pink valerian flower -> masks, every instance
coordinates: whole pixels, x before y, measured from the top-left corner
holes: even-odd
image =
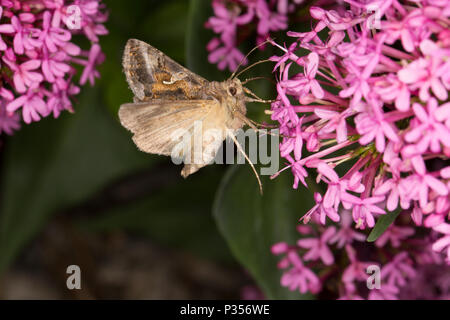
[[[330,240],[331,243],[336,243],[337,248],[342,248],[347,245],[351,245],[354,240],[362,242],[366,240],[366,236],[361,233],[356,231],[351,225],[353,220],[350,213],[347,211],[343,211],[341,215],[341,222],[337,231],[335,234]]]
[[[208,61],[214,64],[218,64],[218,68],[223,71],[227,66],[231,70],[235,70],[241,61],[245,61],[243,62],[246,63],[246,59],[242,53],[236,47],[232,46],[228,46],[217,47],[221,44],[215,39],[209,44],[208,48],[214,48],[211,52],[208,57]]]
[[[398,300],[399,288],[396,286],[392,284],[382,284],[380,288],[375,288],[369,291],[368,300]]]
[[[41,91],[37,85],[36,87],[29,89],[26,94],[22,95],[9,103],[7,106],[7,111],[11,113],[15,112],[17,109],[22,108],[22,116],[25,123],[30,123],[33,121],[39,121],[43,117],[48,116],[50,112],[47,105],[43,99],[44,95],[42,89]]]
[[[39,83],[43,81],[43,77],[41,73],[32,71],[37,69],[41,67],[41,60],[33,59],[35,60],[29,60],[19,65],[15,63],[15,61],[9,60],[7,56],[12,56],[14,60],[16,60],[16,58],[11,50],[8,54],[3,55],[3,60],[6,64],[14,73],[13,80],[15,88],[18,93],[24,93],[28,90],[26,89],[39,85]]]
[[[412,144],[403,150],[410,156],[416,154],[421,154],[429,150],[430,151],[436,153],[441,152],[442,148],[445,147],[450,148],[450,140],[445,138],[450,135],[450,127],[448,127],[441,121],[437,120],[437,116],[439,116],[441,108],[438,109],[438,101],[434,98],[429,98],[427,106],[427,112],[421,104],[417,103],[413,103],[413,109],[416,117],[411,124],[411,130],[405,134],[405,141]]]
[[[448,96],[449,85],[448,80],[445,76],[450,72],[450,64],[447,57],[450,55],[450,48],[441,47],[429,39],[424,39],[420,44],[420,49],[423,53],[423,57],[420,57],[409,64],[398,72],[398,76],[401,81],[409,86],[413,90],[419,89],[419,98],[425,102],[429,100],[431,96],[429,90],[431,90],[435,97],[443,101],[447,100]]]
[[[260,45],[268,38],[271,32],[287,29],[287,15],[294,10],[296,5],[300,4],[302,1],[283,0],[281,1],[259,0],[212,0],[212,6],[215,15],[210,17],[205,26],[213,31],[219,37],[214,37],[207,46],[207,49],[210,53],[208,59],[210,63],[217,64],[220,70],[227,68],[233,72],[241,61],[243,65],[248,63],[241,51],[236,47],[248,37],[248,35],[240,35],[239,30],[251,24],[256,24],[257,44]]]
[[[320,290],[321,284],[319,279],[313,271],[306,267],[296,252],[285,243],[274,244],[271,251],[275,254],[286,254],[286,257],[279,263],[279,267],[283,269],[291,268],[283,274],[281,281],[281,285],[287,287],[292,291],[297,290],[303,294],[310,292],[316,293]]]
[[[281,45],[271,42],[282,53],[269,59],[275,63],[277,97],[268,112],[273,120],[278,122],[280,131],[284,136],[280,144],[280,154],[286,161],[286,166],[271,177],[275,178],[290,169],[294,177],[294,189],[302,182],[304,186],[312,171],[322,191],[314,194],[316,204],[300,219],[315,231],[299,239],[296,249],[302,260],[309,261],[320,274],[322,282],[329,277],[340,277],[342,282],[333,292],[343,298],[396,299],[402,296],[409,283],[422,272],[420,266],[425,264],[445,270],[450,269],[450,195],[450,104],[447,100],[450,87],[450,46],[449,35],[450,7],[447,1],[415,1],[343,0],[347,7],[334,10],[312,7],[309,13],[317,21],[310,32],[289,31],[287,35],[293,38],[292,42]],[[348,253],[346,260],[342,249],[351,246],[356,256],[368,257],[382,267],[382,289],[363,291],[351,281],[342,281],[342,270],[348,270],[345,278],[351,279],[351,271],[361,276]],[[400,212],[393,224],[373,244],[354,242],[365,240],[381,216]],[[379,6],[380,28],[374,29],[366,10],[375,5]],[[336,229],[322,247],[321,238],[331,227]],[[333,256],[323,261],[319,254],[325,246]]]
[[[0,134],[4,132],[5,133],[9,135],[12,135],[14,131],[18,130],[20,127],[20,116],[15,113],[8,113],[6,109],[7,100],[5,99],[0,99]]]
[[[442,234],[443,234],[443,236],[433,244],[432,249],[437,252],[446,252],[446,261],[449,262],[450,260],[450,224],[446,223],[442,223],[432,228],[434,230]]]
[[[380,11],[388,23],[382,23],[375,36],[369,29],[362,9],[377,1],[348,1],[350,7],[355,9],[344,14],[338,10],[331,12],[318,8],[311,8],[311,15],[318,20],[317,30],[324,31],[326,26],[329,30],[328,43],[313,34],[289,32],[297,40],[285,48],[273,43],[284,52],[281,56],[273,57],[280,78],[277,87],[278,97],[272,106],[272,119],[280,123],[280,132],[286,135],[280,146],[280,155],[288,160],[296,181],[304,181],[308,172],[301,169],[305,166],[316,169],[319,174],[318,180],[328,184],[323,197],[315,196],[318,205],[313,210],[326,215],[326,209],[333,208],[332,216],[343,208],[351,210],[358,228],[374,228],[378,216],[397,209],[411,210],[414,217],[420,219],[420,211],[432,217],[432,212],[442,212],[448,205],[449,187],[437,171],[428,171],[425,166],[439,158],[446,160],[450,155],[450,105],[446,103],[440,105],[439,101],[446,98],[450,83],[445,75],[450,65],[450,49],[447,42],[437,41],[447,29],[432,19],[440,19],[426,13],[418,6],[385,2]],[[421,94],[408,75],[409,66],[424,60],[427,64],[423,71],[416,71],[415,78],[428,86],[429,90]],[[398,49],[391,46],[396,35],[390,34],[392,26],[398,22],[405,30],[399,33],[405,37],[403,42],[408,48]],[[346,162],[351,164],[348,172],[338,176],[335,167]],[[303,145],[312,154],[305,158],[301,158]],[[362,179],[359,186],[350,185],[354,176]],[[441,11],[439,4],[430,3],[429,10]],[[299,49],[305,49],[312,52],[303,56],[298,55]],[[290,72],[295,64],[302,68],[301,72]],[[338,94],[327,89],[332,86]],[[419,27],[421,36],[415,35]],[[406,39],[412,34],[415,39]],[[358,32],[353,28],[359,24]],[[424,23],[418,27],[418,20]],[[301,102],[295,106],[292,101]]]
[[[319,219],[322,224],[325,225],[326,217],[328,217],[332,220],[336,222],[340,221],[340,217],[337,212],[333,207],[325,208],[322,201],[322,197],[319,192],[318,194],[317,191],[314,195],[315,201],[316,201],[316,205],[312,208],[300,219],[304,221],[304,223],[308,223],[310,220],[312,215],[315,213],[319,214]]]
[[[402,240],[406,239],[410,237],[415,234],[415,229],[410,227],[402,227],[392,224],[376,241],[375,243],[377,247],[383,247],[389,242],[394,248],[398,248],[401,244]]]
[[[321,259],[325,265],[330,265],[334,262],[334,258],[332,252],[328,247],[328,243],[331,237],[335,234],[336,230],[335,227],[331,226],[318,238],[307,238],[298,240],[297,245],[301,248],[308,249],[308,252],[302,257],[306,260],[314,260]]]
[[[404,286],[407,282],[407,279],[415,278],[416,272],[413,266],[413,262],[408,256],[408,252],[402,252],[393,257],[392,261],[385,265],[381,270],[381,278],[385,280],[389,284],[400,286]]]
[[[98,43],[98,36],[108,33],[102,24],[106,21],[107,16],[103,11],[104,6],[100,0],[59,0],[13,1],[0,1],[0,16],[2,20],[0,27],[0,56],[2,64],[1,77],[2,81],[1,88],[11,93],[8,97],[0,93],[1,132],[9,134],[20,127],[18,123],[21,119],[26,123],[39,120],[52,114],[56,119],[63,110],[73,111],[71,99],[81,91],[74,83],[76,72],[74,64],[79,64],[85,67],[79,83],[83,85],[88,79],[92,85],[95,77],[100,77],[96,67],[105,60]],[[72,42],[72,36],[83,32],[91,42],[91,49],[83,52],[77,45]]]
[[[348,266],[344,271],[342,275],[342,280],[345,284],[352,283],[356,281],[367,281],[367,268],[375,263],[371,262],[362,262],[358,260],[355,249],[348,244],[345,249],[350,262]]]

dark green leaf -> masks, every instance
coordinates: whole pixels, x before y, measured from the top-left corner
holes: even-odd
[[[269,299],[303,299],[307,297],[295,292],[291,292],[280,285],[281,272],[277,269],[278,258],[271,254],[270,249],[273,244],[283,241],[293,244],[299,238],[295,228],[299,218],[313,205],[311,192],[301,186],[297,191],[292,189],[292,176],[286,173],[281,175],[274,180],[269,180],[267,176],[263,177],[264,189],[264,196],[259,195],[257,183],[248,165],[231,167],[223,180],[216,196],[213,211],[218,226],[235,256],[249,271]]]
[[[373,242],[377,240],[395,220],[402,210],[400,208],[396,210],[388,213],[380,217],[369,235],[367,239],[368,242]]]
[[[96,192],[110,182],[127,173],[149,165],[152,159],[137,150],[130,140],[129,134],[103,109],[94,89],[85,88],[74,114],[65,113],[57,120],[49,118],[28,126],[24,126],[17,134],[9,139],[5,150],[1,184],[2,192],[2,200],[0,204],[0,270],[4,270],[21,249],[43,226],[52,214],[64,207],[73,205],[91,194]]]
[[[79,220],[79,227],[92,232],[107,232],[121,230],[147,237],[162,245],[187,250],[203,257],[227,262],[234,261],[223,239],[219,233],[211,215],[211,211],[214,195],[223,173],[222,167],[216,166],[209,166],[185,180],[179,174],[180,167],[171,164],[169,168],[171,175],[171,183],[165,186],[159,190],[137,200],[123,205],[117,206],[100,213],[101,217]]]

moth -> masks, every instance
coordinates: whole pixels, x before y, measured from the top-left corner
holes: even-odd
[[[240,152],[244,155],[256,175],[261,193],[262,189],[261,181],[252,163],[235,137],[236,131],[246,124],[258,131],[254,122],[246,117],[246,102],[254,101],[265,102],[244,86],[242,82],[234,74],[228,79],[222,82],[209,81],[185,68],[154,47],[140,40],[130,39],[126,44],[123,56],[123,67],[126,79],[134,95],[134,102],[121,105],[119,112],[120,123],[133,133],[133,141],[141,151],[153,154],[173,156],[174,148],[181,142],[174,138],[174,133],[181,130],[190,134],[192,138],[185,141],[185,148],[179,148],[177,156],[183,160],[184,166],[180,174],[185,178],[212,162],[226,137],[232,139]],[[212,130],[219,133],[222,139],[210,139],[205,134]],[[194,140],[201,141],[201,148],[195,148]],[[196,130],[196,124],[201,123],[201,130]]]

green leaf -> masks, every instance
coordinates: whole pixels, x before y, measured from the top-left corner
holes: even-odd
[[[296,292],[292,292],[280,285],[281,272],[277,268],[277,262],[279,258],[272,255],[270,249],[273,244],[283,241],[292,244],[300,237],[295,229],[299,219],[313,204],[313,194],[301,185],[297,191],[292,189],[292,176],[286,173],[281,175],[274,180],[270,180],[267,176],[263,176],[264,196],[260,195],[257,183],[249,166],[232,166],[225,176],[217,193],[213,209],[214,216],[221,232],[227,241],[233,254],[250,273],[269,299],[304,299],[312,296],[303,296]]]
[[[112,181],[128,173],[150,165],[155,160],[139,152],[130,141],[130,136],[103,108],[94,89],[84,88],[74,114],[65,113],[57,120],[49,118],[24,127],[7,141],[2,168],[0,214],[0,271],[4,270],[23,247],[44,225],[51,215],[61,209],[75,204],[90,195],[98,191]]]
[[[172,177],[164,179],[171,182],[159,189],[157,193],[153,192],[135,201],[111,208],[102,212],[95,212],[98,217],[85,219],[78,221],[78,226],[84,230],[91,232],[108,232],[120,230],[146,237],[161,245],[188,251],[202,257],[228,263],[234,260],[225,242],[219,233],[211,214],[211,209],[216,189],[223,175],[223,167],[212,165],[204,168],[187,179],[183,179],[178,172],[182,167],[171,164],[167,169],[174,174],[165,174]],[[163,170],[159,168],[155,170]]]
[[[377,240],[395,220],[402,210],[400,208],[396,210],[388,213],[380,217],[369,235],[367,239],[367,242],[373,242]]]

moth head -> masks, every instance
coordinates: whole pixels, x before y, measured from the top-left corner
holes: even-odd
[[[226,106],[233,115],[236,112],[241,112],[239,113],[246,114],[244,89],[240,80],[236,78],[232,79],[229,79],[218,84],[219,87],[217,93],[219,98]]]
[[[244,96],[244,92],[242,83],[241,82],[238,78],[234,78],[229,80],[225,81],[224,85],[227,95],[230,97],[238,99]]]

